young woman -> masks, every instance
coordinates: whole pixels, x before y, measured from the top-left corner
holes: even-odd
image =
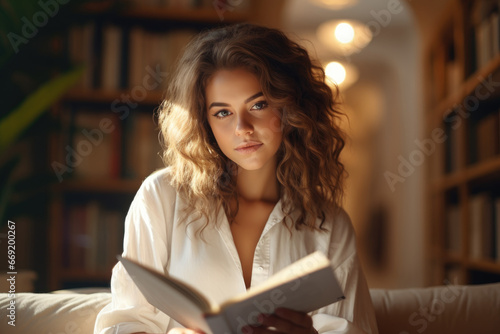
[[[338,126],[339,113],[335,95],[325,81],[324,71],[312,62],[306,50],[286,37],[281,31],[248,24],[239,24],[202,33],[189,43],[173,75],[166,99],[159,111],[159,119],[165,143],[164,157],[167,168],[154,173],[145,180],[137,194],[127,215],[123,255],[176,277],[196,287],[214,301],[221,302],[263,282],[280,269],[317,250],[329,256],[346,299],[308,314],[286,309],[277,309],[275,313],[261,317],[262,326],[245,328],[245,333],[377,333],[376,323],[369,293],[356,253],[355,237],[348,215],[341,209],[342,189],[345,171],[338,157],[344,145],[344,137]],[[146,301],[121,265],[117,264],[114,269],[111,283],[113,300],[98,316],[94,333],[196,333],[191,329],[185,329]]]

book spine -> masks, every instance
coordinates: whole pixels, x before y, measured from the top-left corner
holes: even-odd
[[[481,242],[482,238],[481,233],[482,233],[481,222],[481,214],[482,198],[476,195],[470,199],[470,231],[469,229],[470,245],[469,254],[472,259],[478,259],[482,257],[481,250]]]
[[[126,89],[128,87],[129,77],[129,66],[130,58],[129,60],[130,40],[130,28],[126,27],[122,28],[122,32],[121,36],[122,40],[120,44],[121,48],[120,51],[121,59],[120,63],[119,76],[120,74],[119,83],[119,89],[122,90]]]
[[[493,256],[493,211],[492,213],[493,205],[493,199],[489,193],[480,193],[471,197],[470,204],[470,257],[473,259],[491,259]]]
[[[477,125],[477,157],[479,162],[489,159],[493,157],[497,154],[497,140],[492,140],[498,132],[498,115],[495,111],[485,116],[480,119]]]
[[[116,26],[108,25],[103,30],[103,43],[102,49],[101,88],[105,90],[115,91],[119,88],[120,84],[121,56],[122,30]]]
[[[92,72],[92,89],[98,89],[102,87],[101,77],[102,67],[102,61],[101,56],[102,58],[103,40],[103,30],[102,23],[98,22],[95,26],[94,36],[93,37],[93,48],[94,52],[91,56],[93,65]]]
[[[83,28],[81,35],[84,53],[82,59],[82,63],[85,64],[85,71],[82,80],[82,89],[90,90],[92,87],[94,72],[95,63],[95,59],[94,55],[96,51],[94,49],[94,41],[96,26],[94,22],[86,24]]]
[[[456,254],[460,254],[461,246],[460,248],[462,238],[461,234],[461,230],[460,207],[457,205],[452,205],[447,208],[446,230],[446,246],[448,250]]]
[[[497,11],[492,14],[490,19],[491,21],[492,37],[491,35],[492,41],[492,52],[493,50],[492,58],[500,54],[500,30],[499,32],[500,24],[500,19],[498,11]]]
[[[96,201],[92,201],[87,204],[86,209],[86,219],[85,223],[86,229],[86,238],[87,242],[85,245],[85,269],[92,271],[96,271],[97,267],[97,259],[98,255],[97,242],[100,231],[99,220],[100,209],[99,205]]]

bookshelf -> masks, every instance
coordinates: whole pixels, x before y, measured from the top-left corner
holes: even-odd
[[[84,4],[76,13],[75,22],[61,42],[71,63],[87,65],[82,80],[60,103],[52,108],[51,116],[55,125],[50,137],[50,153],[51,165],[59,180],[50,190],[49,230],[50,260],[48,290],[86,286],[109,286],[111,270],[116,261],[115,255],[121,252],[124,219],[129,206],[143,179],[156,169],[163,167],[159,154],[158,132],[155,111],[161,102],[172,66],[185,44],[198,32],[203,29],[243,21],[250,17],[252,2],[248,1],[176,1],[101,1]]]
[[[500,282],[500,25],[499,21],[500,1],[484,0],[450,0],[437,26],[434,40],[429,43],[425,53],[426,110],[427,138],[433,138],[432,133],[440,133],[445,140],[441,143],[434,141],[435,152],[429,158],[427,191],[429,256],[430,270],[429,284],[442,284],[448,282],[455,284],[475,284]]]

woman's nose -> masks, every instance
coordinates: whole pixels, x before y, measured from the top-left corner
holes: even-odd
[[[254,132],[254,127],[252,123],[250,118],[251,116],[245,113],[237,115],[237,122],[236,126],[235,133],[240,136],[242,135],[251,134]]]

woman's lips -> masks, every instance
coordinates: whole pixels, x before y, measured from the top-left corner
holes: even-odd
[[[254,143],[250,144],[240,145],[241,146],[235,149],[235,150],[241,153],[251,153],[256,151],[264,144],[260,143]]]

